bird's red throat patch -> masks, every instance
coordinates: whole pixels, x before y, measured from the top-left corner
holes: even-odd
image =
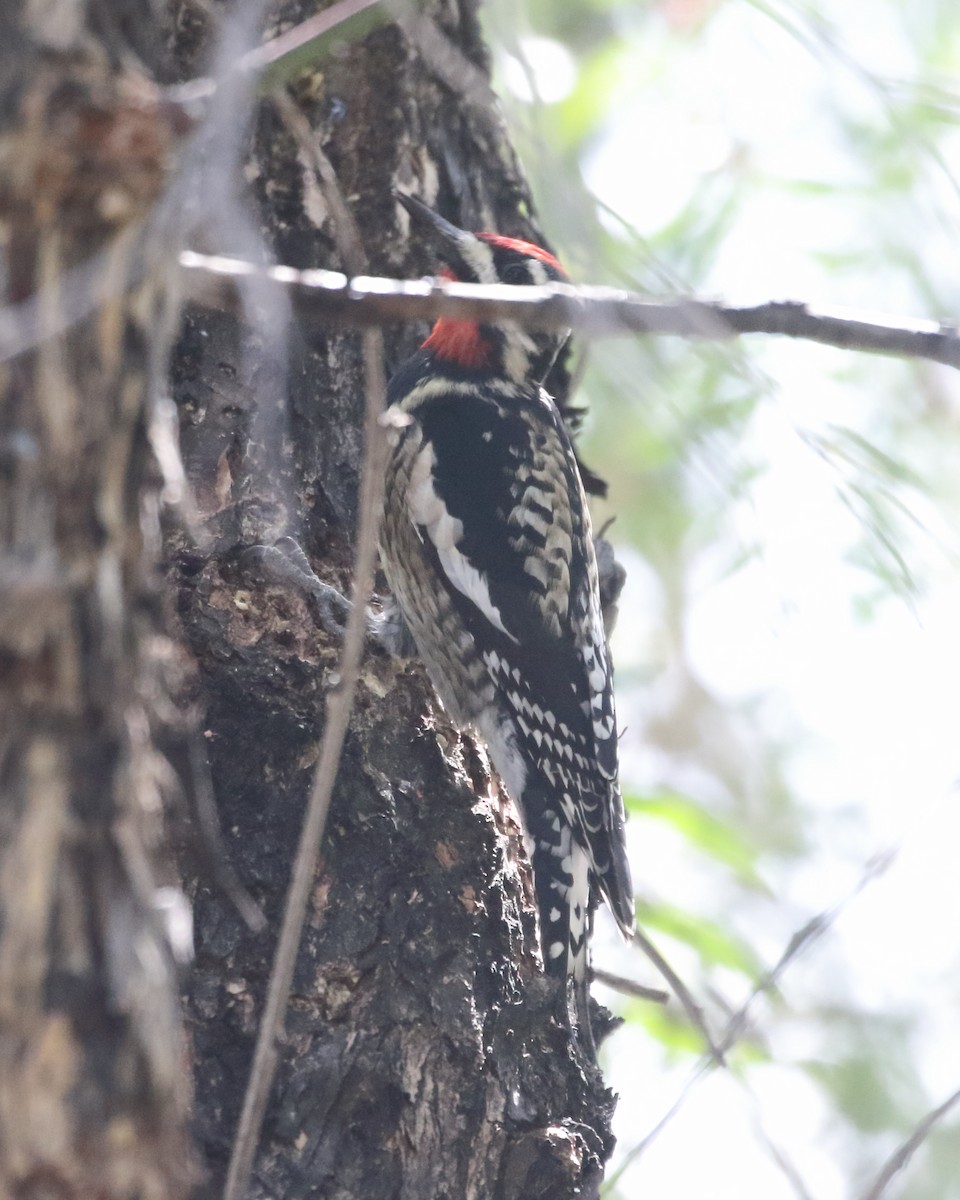
[[[494,348],[492,342],[483,336],[478,322],[464,319],[440,318],[435,324],[428,338],[423,344],[423,348],[431,350],[436,358],[472,370],[482,369],[490,364]],[[441,278],[456,282],[457,276],[450,268],[445,267],[438,273]]]
[[[436,323],[430,335],[423,345],[425,349],[431,350],[437,359],[454,363],[468,369],[480,369],[490,364],[493,351],[493,343],[483,336],[477,321],[441,318]]]

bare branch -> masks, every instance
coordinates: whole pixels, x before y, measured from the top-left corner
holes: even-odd
[[[926,1139],[934,1128],[960,1101],[960,1088],[942,1104],[925,1115],[908,1138],[902,1143],[887,1161],[874,1181],[862,1195],[860,1200],[880,1200],[887,1186],[898,1172],[906,1167],[914,1153]]]
[[[724,341],[745,333],[763,333],[813,341],[838,348],[925,359],[960,369],[960,332],[956,326],[923,319],[901,319],[851,310],[827,309],[815,311],[801,301],[774,301],[745,308],[691,298],[655,301],[620,289],[554,284],[543,287],[489,286],[434,280],[403,281],[324,270],[299,271],[287,266],[258,266],[242,259],[184,251],[180,256],[183,299],[229,311],[242,311],[237,293],[241,283],[259,279],[284,287],[300,320],[308,327],[332,321],[365,328],[400,321],[431,320],[441,316],[515,322],[529,328],[549,330],[571,328],[592,337],[645,333]],[[34,296],[0,310],[0,363],[28,351],[116,295],[124,283],[108,276],[109,255],[105,254],[76,269],[70,282],[81,302],[66,306],[62,322],[52,329],[43,326]]]
[[[747,308],[691,298],[655,300],[617,289],[556,284],[539,287],[467,284],[440,280],[403,281],[320,270],[297,271],[288,267],[260,267],[234,259],[186,252],[180,257],[188,296],[198,302],[231,309],[233,286],[249,274],[262,274],[289,289],[295,310],[306,324],[334,319],[350,325],[367,326],[389,322],[433,319],[440,316],[514,322],[533,329],[550,330],[571,328],[590,336],[653,333],[719,341],[748,333],[763,333],[814,341],[839,348],[921,358],[960,368],[960,335],[956,326],[920,319],[900,319],[853,310],[813,309],[800,301],[772,301]]]

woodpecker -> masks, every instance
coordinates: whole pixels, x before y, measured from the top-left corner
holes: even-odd
[[[569,434],[542,382],[568,334],[526,332],[518,326],[441,318],[419,350],[392,376],[387,396],[395,439],[387,471],[381,557],[393,601],[382,622],[408,631],[440,700],[455,724],[478,732],[508,793],[519,809],[533,872],[545,971],[567,982],[575,1023],[590,1049],[594,1047],[588,1012],[588,939],[596,903],[603,897],[627,937],[635,925],[632,889],[626,853],[611,668],[601,612],[597,565],[586,496]],[[466,282],[528,285],[568,279],[557,259],[538,245],[494,234],[462,231],[412,197],[397,194],[417,233],[428,240],[450,278]]]

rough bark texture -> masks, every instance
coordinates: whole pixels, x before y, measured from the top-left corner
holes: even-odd
[[[480,754],[437,711],[422,673],[401,670],[371,646],[341,767],[288,1015],[286,1049],[263,1137],[251,1195],[324,1198],[569,1197],[595,1194],[610,1147],[611,1098],[599,1076],[577,1064],[535,959],[531,896],[511,811],[496,792]],[[187,994],[196,1064],[196,1129],[210,1172],[209,1195],[222,1178],[247,1074],[274,941],[338,650],[301,598],[246,578],[236,562],[239,548],[289,532],[298,537],[321,576],[346,588],[355,522],[364,388],[359,336],[331,329],[307,342],[293,332],[285,352],[223,315],[190,312],[173,362],[183,450],[209,548],[182,534],[170,548],[183,628],[202,670],[206,741],[230,859],[270,917],[270,934],[250,936],[222,898],[201,883],[196,894],[198,957]],[[442,69],[394,25],[346,47],[299,80],[293,92],[336,171],[375,273],[417,275],[433,265],[407,238],[405,219],[389,194],[397,186],[420,193],[466,225],[528,235],[536,231],[521,215],[527,192],[492,111],[475,108],[437,79]],[[248,165],[265,235],[278,260],[300,267],[340,266],[321,188],[269,103],[260,108]],[[428,12],[469,62],[486,69],[474,4],[465,0],[431,5]],[[423,330],[387,330],[388,371],[413,349]],[[195,69],[198,26],[181,19],[178,51],[185,76]]]
[[[400,670],[371,646],[341,767],[287,1020],[287,1045],[259,1154],[251,1196],[344,1198],[553,1198],[594,1195],[611,1147],[612,1098],[597,1074],[577,1064],[536,961],[531,896],[511,811],[495,790],[480,754],[449,725],[418,669]],[[223,1174],[248,1068],[276,931],[338,649],[299,597],[245,578],[237,565],[238,548],[290,532],[300,540],[321,577],[346,587],[355,521],[364,388],[359,335],[330,329],[306,342],[293,333],[270,420],[254,407],[266,347],[226,316],[191,312],[174,363],[183,452],[213,546],[202,552],[182,538],[171,555],[184,630],[202,668],[206,739],[230,858],[270,917],[270,935],[250,937],[222,899],[201,884],[196,895],[198,959],[187,996],[196,1055],[197,1133],[211,1171],[210,1195]],[[389,195],[395,186],[419,193],[467,226],[540,236],[525,217],[526,189],[492,110],[475,108],[437,78],[443,70],[394,25],[327,59],[293,88],[355,214],[373,273],[418,275],[435,265],[407,237],[405,217]],[[248,166],[267,239],[278,260],[299,267],[341,267],[323,195],[295,143],[268,103],[260,109]],[[486,70],[473,2],[428,5],[429,14],[468,62]],[[416,346],[423,330],[386,330],[388,372]],[[179,51],[186,75],[196,29],[183,21]]]
[[[64,281],[71,268],[109,245],[115,279],[128,270],[129,233],[164,187],[178,137],[147,76],[110,58],[84,5],[3,5],[0,15],[0,241],[5,253],[3,304],[40,300],[37,313],[45,336],[38,348],[0,366],[0,1196],[29,1198],[173,1198],[188,1194],[192,1176],[176,976],[156,904],[156,847],[160,839],[159,765],[150,734],[165,705],[164,666],[175,662],[165,640],[157,577],[159,479],[149,447],[148,340],[153,310],[152,286],[142,282],[60,336],[51,331],[70,303]],[[130,4],[130,12],[147,40],[153,19],[148,5]]]

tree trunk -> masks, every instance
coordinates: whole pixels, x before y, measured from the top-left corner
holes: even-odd
[[[372,646],[367,655],[335,793],[286,1024],[286,1049],[259,1155],[252,1196],[395,1197],[562,1198],[595,1194],[611,1147],[612,1098],[596,1072],[578,1066],[537,963],[529,879],[511,807],[502,800],[476,747],[450,726],[419,669],[400,670]],[[352,557],[365,385],[359,335],[331,328],[291,334],[285,357],[275,345],[267,368],[259,338],[229,317],[194,312],[188,318],[173,364],[184,456],[202,506],[211,553],[181,540],[173,553],[183,626],[203,671],[206,739],[230,858],[277,928],[339,647],[319,629],[305,602],[286,591],[250,582],[236,566],[236,548],[289,533],[298,538],[320,576],[346,590]],[[463,225],[541,238],[519,210],[530,198],[488,98],[475,81],[468,99],[437,76],[484,81],[487,65],[473,2],[428,5],[451,50],[391,25],[325,59],[297,81],[293,94],[332,165],[357,224],[372,273],[413,277],[435,268],[428,251],[407,241],[405,216],[390,196],[396,186],[422,195]],[[215,1179],[221,1179],[247,1074],[274,938],[249,936],[223,900],[201,885],[196,900],[198,959],[187,999],[194,1035],[199,1136]],[[268,102],[260,110],[249,161],[265,234],[278,260],[294,266],[341,268],[329,211],[307,160]],[[388,373],[422,340],[422,329],[386,330]]]
[[[187,1195],[193,1175],[185,1125],[188,1101],[175,974],[158,903],[159,767],[150,732],[165,704],[165,668],[176,664],[163,632],[157,574],[159,477],[148,444],[156,423],[148,386],[155,318],[154,287],[148,274],[80,320],[90,294],[76,287],[76,268],[103,251],[111,280],[131,275],[132,231],[162,191],[178,136],[148,76],[108,54],[84,5],[3,4],[0,18],[0,219],[5,256],[4,287],[6,355],[0,365],[0,1160],[0,1196],[29,1198],[173,1198]],[[129,8],[147,40],[152,18],[147,4]]]

